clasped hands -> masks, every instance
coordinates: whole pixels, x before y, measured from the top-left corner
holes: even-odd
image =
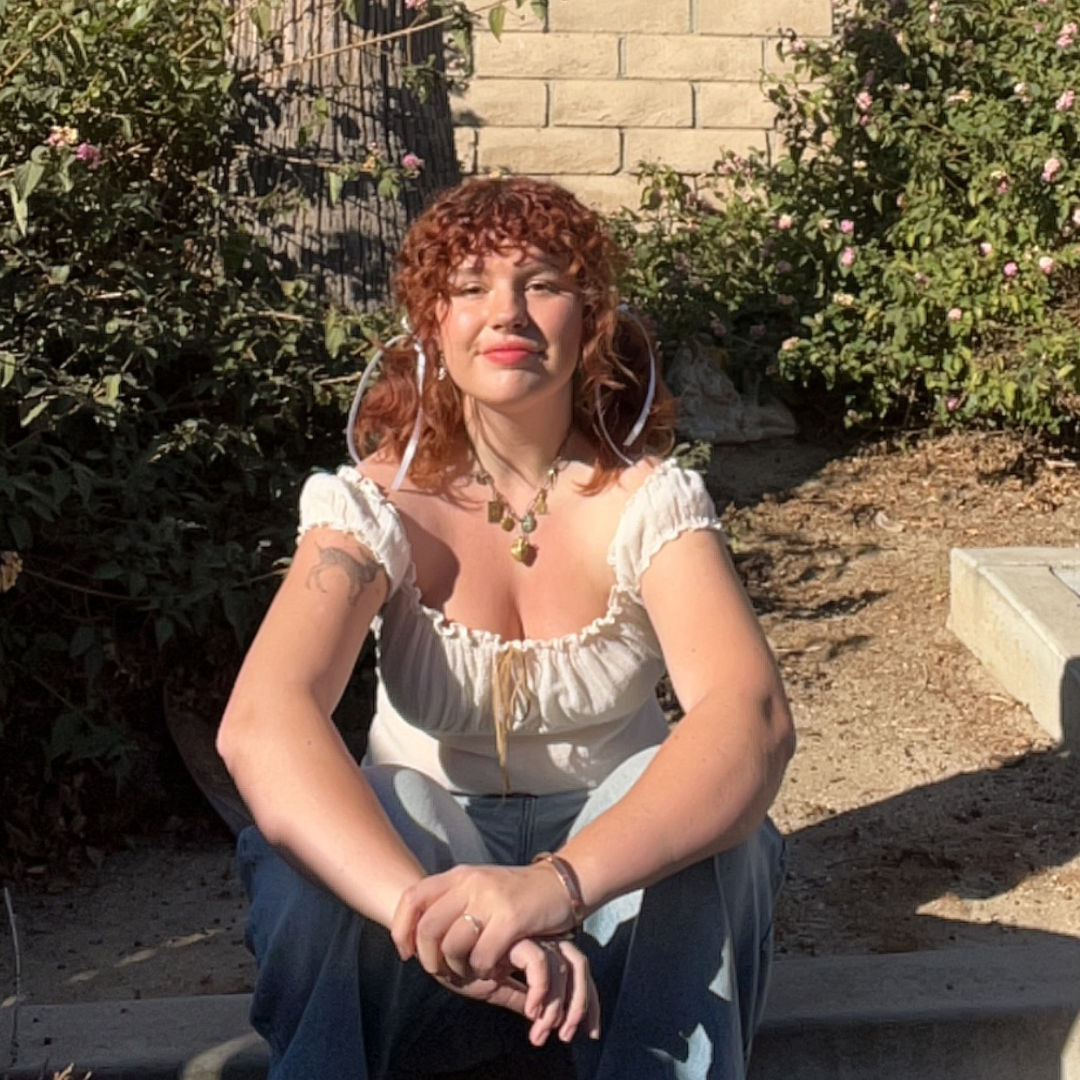
[[[541,1046],[554,1030],[565,1043],[583,1026],[590,1038],[599,1038],[600,1007],[586,956],[563,934],[574,927],[570,900],[557,875],[545,866],[510,867],[463,865],[422,879],[401,894],[390,930],[402,961],[416,957],[427,972],[455,993],[514,1010],[532,1021],[528,1040]]]

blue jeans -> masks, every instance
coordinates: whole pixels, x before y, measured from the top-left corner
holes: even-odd
[[[578,1080],[741,1080],[762,1011],[771,956],[773,902],[783,877],[784,841],[769,821],[746,843],[609,903],[586,919],[578,942],[589,957],[602,1006],[601,1040],[576,1037],[572,1048]],[[251,826],[239,836],[238,864],[251,901],[247,940],[259,967],[251,1019],[270,1046],[270,1080],[375,1080],[398,1072],[436,1073],[469,1068],[526,1044],[526,1022],[506,1010],[460,998],[433,981],[415,962],[401,963],[385,928],[362,918],[319,885],[294,871]],[[399,833],[430,873],[461,863],[526,864],[537,851],[552,849],[620,799],[646,767],[654,749],[632,757],[595,790],[540,796],[454,796],[415,771],[385,766],[364,771]]]

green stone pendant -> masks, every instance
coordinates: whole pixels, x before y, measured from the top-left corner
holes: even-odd
[[[521,519],[521,529],[524,534],[532,533],[536,527],[536,519],[533,513],[528,513]]]

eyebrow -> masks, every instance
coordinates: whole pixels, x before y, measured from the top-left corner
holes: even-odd
[[[569,272],[560,264],[545,258],[531,258],[517,265],[519,269],[529,273],[549,273],[559,276],[566,276]],[[484,263],[482,259],[477,263],[469,265],[459,265],[448,274],[450,279],[463,276],[470,277],[477,277],[482,275],[484,271]]]

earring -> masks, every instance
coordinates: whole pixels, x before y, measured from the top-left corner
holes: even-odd
[[[441,382],[446,380],[448,376],[448,371],[444,362],[440,360],[436,375],[437,381]]]

